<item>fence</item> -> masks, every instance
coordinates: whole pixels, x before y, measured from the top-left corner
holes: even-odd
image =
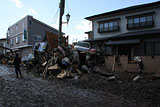
[[[160,74],[160,56],[141,56],[143,64],[144,64],[144,72],[153,73]],[[138,70],[137,63],[133,61],[129,62],[128,60],[128,56],[120,56],[119,59],[119,63],[115,63],[114,66],[114,71],[123,71],[134,72],[138,72]],[[106,69],[111,70],[113,69],[114,57],[115,56],[109,56],[105,58],[105,65]]]

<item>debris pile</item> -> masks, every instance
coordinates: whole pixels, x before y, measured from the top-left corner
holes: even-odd
[[[0,64],[13,64],[14,57],[14,53],[11,49],[1,46],[0,47]]]
[[[89,73],[93,71],[94,72],[95,67],[97,64],[102,65],[104,65],[104,56],[99,52],[94,51],[96,50],[90,51],[81,51],[67,47],[61,46],[57,46],[57,48],[53,48],[51,51],[47,43],[42,42],[38,44],[36,43],[33,49],[34,50],[34,54],[33,52],[34,57],[30,58],[28,58],[29,60],[25,64],[28,71],[36,72],[37,73],[44,78],[47,78],[52,79],[56,77],[60,79],[66,78],[66,77],[70,78],[74,78],[76,79],[80,77],[83,73]],[[113,76],[111,75],[105,74],[101,72],[101,70],[98,72],[104,75]],[[43,45],[43,46],[40,45],[44,44]],[[42,49],[39,48],[44,48]]]
[[[26,64],[28,70],[33,71],[38,73],[44,77],[48,77],[50,79],[55,78],[53,77],[57,76],[57,78],[62,78],[60,79],[67,77],[73,77],[73,78],[79,75],[80,75],[85,71],[89,72],[89,70],[87,66],[86,65],[82,67],[84,69],[81,69],[80,65],[79,52],[76,50],[72,50],[72,49],[61,46],[57,46],[59,47],[53,49],[52,51],[49,51],[45,48],[47,48],[47,46],[42,50],[44,50],[43,52],[35,51],[34,49],[34,60],[28,60],[28,62]]]

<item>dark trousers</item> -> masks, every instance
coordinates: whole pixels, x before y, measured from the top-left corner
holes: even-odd
[[[19,77],[22,77],[21,70],[20,72],[20,67],[15,67],[15,72],[18,79],[19,75],[21,76]]]

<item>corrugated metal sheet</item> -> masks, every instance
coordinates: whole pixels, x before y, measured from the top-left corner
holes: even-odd
[[[47,41],[48,41],[49,50],[51,50],[55,48],[57,48],[58,44],[58,35],[54,34],[50,32],[46,32]]]
[[[46,32],[45,36],[46,34],[46,38],[48,42],[49,50],[51,50],[55,48],[57,48],[58,44],[58,35],[54,34],[51,32]],[[67,48],[68,44],[68,39],[69,41],[68,35],[67,37],[63,36],[62,37],[62,41]]]

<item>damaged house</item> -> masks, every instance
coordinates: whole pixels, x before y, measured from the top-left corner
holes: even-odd
[[[114,65],[115,70],[124,71],[134,71],[132,72],[138,71],[137,66],[135,63],[134,59],[137,55],[141,57],[144,64],[144,71],[149,72],[159,73],[160,71],[160,67],[158,66],[160,62],[160,1],[159,1],[157,2],[133,6],[121,9],[108,12],[87,17],[85,19],[92,21],[93,30],[92,32],[93,38],[89,39],[88,42],[92,43],[92,46],[97,49],[105,52],[107,56],[106,61],[106,65],[107,69],[112,69]],[[116,58],[113,56],[119,56],[118,61],[120,62],[117,64],[114,63]]]
[[[9,48],[16,52],[20,53],[20,54],[22,57],[28,55],[30,53],[32,53],[34,44],[37,42],[41,42],[46,38],[46,34],[55,35],[53,36],[58,36],[58,30],[57,30],[50,26],[36,19],[31,16],[28,15],[22,19],[14,24],[8,28],[7,35],[7,41],[9,45]]]

